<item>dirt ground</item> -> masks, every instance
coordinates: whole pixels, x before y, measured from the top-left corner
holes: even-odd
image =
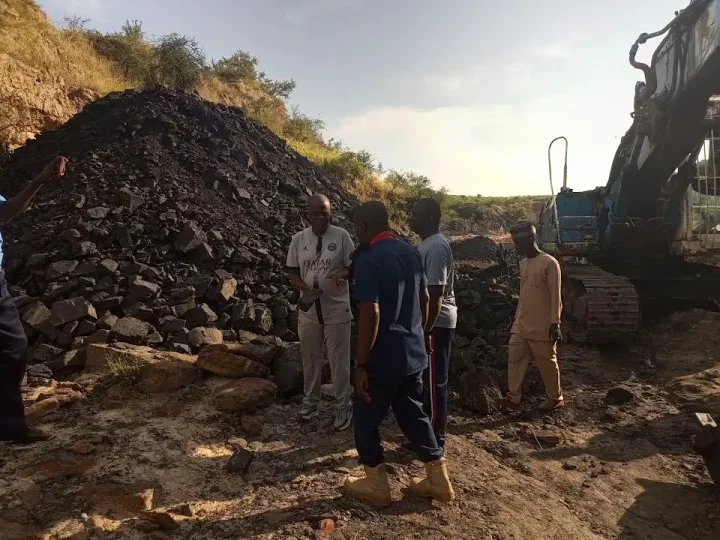
[[[720,316],[703,312],[682,313],[645,332],[640,347],[605,350],[564,345],[560,355],[568,407],[550,417],[534,414],[537,397],[517,413],[478,418],[452,407],[451,430],[447,454],[458,497],[447,507],[420,500],[402,492],[410,477],[421,473],[421,465],[398,448],[402,439],[394,422],[389,420],[384,430],[388,460],[391,464],[395,505],[382,511],[343,497],[341,487],[348,473],[358,472],[351,431],[332,433],[332,403],[324,402],[320,421],[300,426],[294,419],[297,403],[279,401],[265,412],[262,436],[247,438],[237,420],[210,407],[208,397],[219,380],[211,379],[172,394],[149,397],[118,380],[96,380],[86,375],[81,381],[88,387],[87,399],[49,416],[42,427],[55,433],[55,440],[32,447],[0,446],[0,539],[20,538],[87,539],[333,538],[338,539],[429,538],[510,539],[604,538],[668,540],[720,538],[720,499],[700,460],[690,449],[695,423],[692,413],[701,409],[720,416],[720,335],[717,331]],[[256,455],[245,476],[228,472],[225,467],[234,448],[245,447]],[[131,513],[135,499],[117,486],[122,482],[132,494],[150,489],[154,515]],[[603,403],[608,390],[619,385],[633,393],[633,400],[620,407]]]

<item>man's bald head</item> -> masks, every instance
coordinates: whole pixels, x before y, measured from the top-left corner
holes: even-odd
[[[328,197],[322,194],[314,194],[308,200],[308,219],[314,234],[321,236],[326,232],[330,224],[331,208],[330,201]]]
[[[326,207],[330,210],[331,204],[329,198],[323,194],[315,194],[310,196],[308,200],[308,209],[315,207]]]
[[[370,201],[361,205],[357,210],[354,217],[356,232],[358,239],[361,243],[367,243],[376,235],[389,229],[389,215],[387,209],[383,203],[379,201]]]

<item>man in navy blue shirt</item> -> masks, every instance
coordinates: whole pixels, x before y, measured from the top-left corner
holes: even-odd
[[[389,229],[387,208],[380,202],[372,201],[362,205],[354,215],[357,238],[367,248],[356,252],[353,268],[356,299],[359,306],[358,323],[357,368],[355,379],[354,426],[356,447],[366,474],[364,478],[348,477],[345,486],[348,493],[380,506],[387,506],[392,502],[379,432],[379,428],[391,407],[403,432],[417,450],[420,460],[426,464],[426,479],[413,479],[410,489],[421,496],[447,503],[455,498],[441,447],[437,443],[429,418],[424,410],[422,374],[428,364],[428,350],[423,331],[427,319],[429,299],[421,257],[417,249],[410,244],[394,238]]]

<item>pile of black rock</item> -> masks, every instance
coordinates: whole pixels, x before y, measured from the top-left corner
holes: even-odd
[[[153,346],[184,352],[195,352],[205,344],[206,328],[219,329],[230,342],[239,330],[276,336],[289,342],[297,338],[297,293],[289,288],[283,271],[291,235],[303,228],[307,196],[320,192],[330,197],[338,223],[347,226],[346,216],[357,201],[274,134],[236,108],[206,102],[194,96],[163,89],[118,92],[92,103],[59,129],[42,134],[13,153],[0,174],[3,196],[13,196],[57,154],[70,159],[66,176],[44,187],[31,208],[4,227],[6,274],[31,343],[30,360],[58,370],[83,365],[83,348],[91,343],[121,342]]]

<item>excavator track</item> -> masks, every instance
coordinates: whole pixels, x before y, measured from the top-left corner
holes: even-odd
[[[612,274],[592,265],[569,265],[562,266],[563,325],[568,339],[578,343],[618,344],[632,342],[637,338],[641,317],[639,294],[629,279]]]

